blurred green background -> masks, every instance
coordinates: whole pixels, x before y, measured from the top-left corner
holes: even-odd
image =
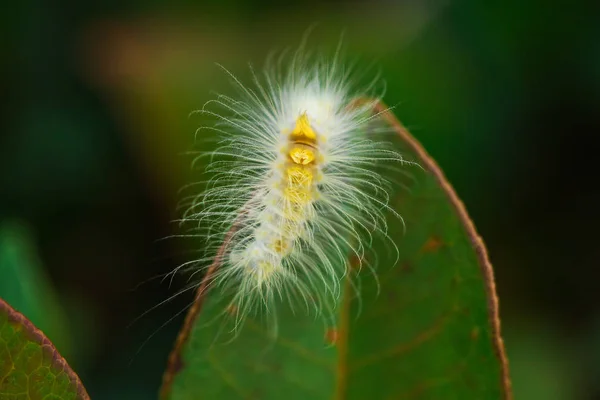
[[[296,2],[225,0],[218,2],[135,0],[98,2],[24,0],[6,5],[1,16],[0,203],[0,294],[42,328],[79,373],[93,399],[155,399],[167,357],[184,315],[176,315],[193,299],[189,292],[140,317],[136,318],[186,285],[185,277],[177,277],[172,284],[151,278],[168,272],[191,256],[192,243],[181,240],[157,240],[180,232],[174,222],[179,188],[201,175],[190,168],[190,157],[182,154],[194,148],[194,133],[203,118],[189,115],[218,92],[232,93],[226,76],[214,63],[219,62],[243,79],[249,76],[248,61],[259,68],[271,50],[296,47],[307,28],[317,23],[308,46],[333,50],[343,31],[348,57],[375,64],[388,84],[385,100],[440,164],[464,202],[488,246],[496,274],[504,330],[516,399],[600,399],[600,250],[598,228],[600,217],[597,160],[600,124],[600,3],[528,1],[432,1]]]

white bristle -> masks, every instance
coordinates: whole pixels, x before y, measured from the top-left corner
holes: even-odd
[[[210,279],[211,296],[219,296],[219,292],[233,294],[227,308],[235,311],[236,327],[249,313],[275,313],[279,301],[289,302],[294,309],[302,309],[319,314],[331,312],[330,306],[339,298],[343,279],[352,274],[349,259],[362,261],[374,233],[387,239],[385,214],[392,211],[388,205],[390,184],[376,170],[380,165],[403,161],[401,156],[380,138],[385,129],[372,111],[378,99],[371,93],[353,90],[349,76],[336,57],[333,62],[313,61],[297,53],[287,68],[268,69],[261,78],[255,76],[251,87],[244,85],[228,71],[239,91],[237,98],[222,96],[207,103],[201,112],[218,117],[221,122],[215,127],[221,139],[219,148],[201,156],[209,156],[208,172],[213,175],[205,191],[188,202],[183,220],[195,222],[199,230],[213,246],[206,260],[214,258],[227,232],[231,231],[218,267]],[[354,100],[370,95],[370,100],[359,102]]]

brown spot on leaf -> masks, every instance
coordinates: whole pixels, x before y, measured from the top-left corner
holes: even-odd
[[[479,337],[480,331],[479,327],[475,326],[471,331],[470,336],[471,340],[476,341]]]
[[[350,258],[350,262],[349,264],[351,269],[355,270],[360,268],[364,260],[355,255],[354,255]]]
[[[336,328],[328,328],[325,334],[325,340],[328,344],[333,345],[337,344],[338,338],[338,332]]]
[[[443,241],[438,236],[434,235],[429,238],[421,248],[421,252],[426,253],[431,252],[435,252],[440,249],[439,248],[443,246]]]
[[[238,310],[237,306],[233,304],[229,304],[226,309],[226,312],[230,315],[236,315],[236,314]]]
[[[414,267],[413,266],[410,262],[406,261],[401,264],[400,271],[403,273],[410,273],[414,271]]]

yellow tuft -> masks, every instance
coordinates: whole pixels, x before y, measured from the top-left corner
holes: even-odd
[[[272,263],[265,261],[260,261],[256,267],[256,268],[249,267],[248,269],[250,273],[254,274],[258,285],[262,285],[263,283],[268,282],[271,277],[276,273],[278,267]]]
[[[287,165],[284,170],[285,180],[282,184],[284,197],[287,203],[284,208],[284,218],[290,221],[296,222],[305,220],[307,217],[307,211],[306,206],[312,202],[315,190],[313,188],[314,174],[316,170],[313,165],[317,159],[322,158],[316,148],[317,142],[317,136],[310,124],[307,114],[303,113],[297,118],[295,127],[290,133],[288,138],[290,147],[286,150],[288,158]]]
[[[289,186],[285,188],[284,193],[285,198],[290,202],[292,206],[302,206],[308,204],[311,200],[311,191],[301,187],[293,186]]]
[[[300,144],[293,146],[293,148],[289,151],[289,155],[291,159],[295,164],[306,165],[312,163],[315,159],[315,151],[308,146]]]
[[[307,114],[303,113],[296,121],[296,125],[290,135],[290,139],[296,142],[303,142],[314,143],[318,137],[310,125]]]
[[[287,255],[291,250],[292,245],[289,241],[282,239],[277,239],[272,243],[271,244],[271,249],[276,253],[280,255]]]
[[[286,173],[288,180],[288,187],[293,187],[309,189],[311,188],[313,177],[313,172],[309,168],[297,166],[292,166],[287,168]]]

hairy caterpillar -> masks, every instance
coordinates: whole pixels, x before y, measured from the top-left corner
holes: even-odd
[[[385,214],[390,212],[399,217],[388,205],[390,182],[379,173],[381,166],[403,161],[402,156],[380,137],[388,131],[372,112],[379,97],[372,94],[376,81],[363,90],[353,90],[352,69],[344,69],[337,54],[331,62],[304,56],[300,50],[289,61],[289,66],[283,68],[284,58],[259,76],[253,72],[253,86],[248,87],[226,70],[238,90],[238,97],[221,96],[207,103],[200,112],[218,118],[217,126],[201,128],[216,131],[220,139],[218,149],[199,154],[208,160],[207,172],[212,175],[204,192],[187,198],[183,203],[185,210],[182,221],[195,223],[197,233],[209,243],[206,257],[195,261],[200,265],[208,265],[217,257],[219,266],[210,276],[206,286],[227,300],[223,309],[235,317],[236,328],[250,314],[260,313],[274,316],[278,302],[288,302],[292,308],[301,308],[317,315],[330,315],[341,292],[341,281],[352,272],[349,260],[354,259],[371,268],[364,256],[376,234],[388,240]],[[356,102],[357,97],[366,98],[371,100]]]

